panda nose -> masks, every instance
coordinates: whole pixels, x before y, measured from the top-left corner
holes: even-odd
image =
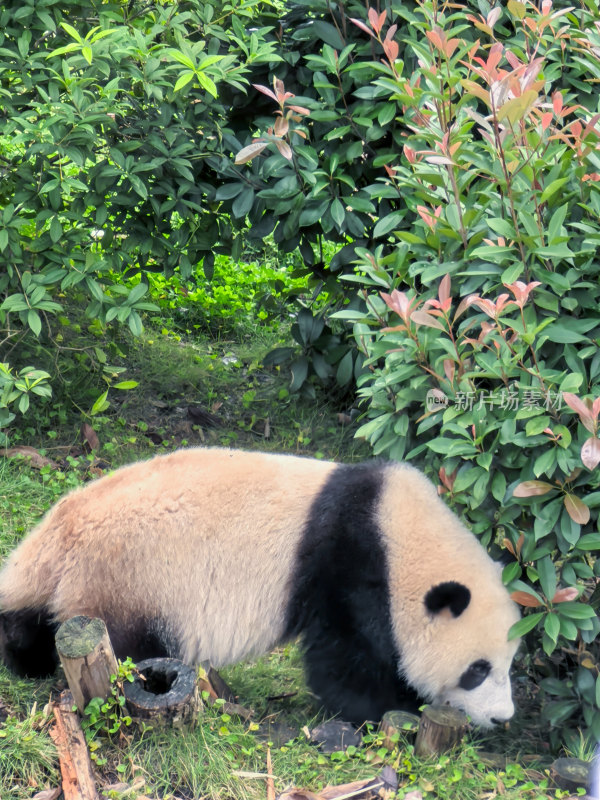
[[[497,725],[503,725],[508,722],[510,718],[500,718],[492,717],[490,720],[492,724]]]

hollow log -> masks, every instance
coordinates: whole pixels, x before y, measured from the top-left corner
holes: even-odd
[[[437,755],[450,749],[459,743],[467,730],[468,719],[465,713],[449,706],[437,706],[433,705],[425,708],[422,713],[414,750],[419,757],[426,757]]]
[[[56,634],[56,646],[69,686],[78,709],[82,713],[89,702],[93,697],[107,698],[111,688],[110,676],[117,673],[117,662],[108,635],[105,623],[101,619],[84,616],[76,616],[62,623]]]
[[[178,727],[195,723],[199,707],[199,697],[195,670],[176,659],[168,658],[151,658],[137,664],[139,674],[132,683],[125,683],[123,690],[128,710],[133,719],[161,727],[168,726]]]

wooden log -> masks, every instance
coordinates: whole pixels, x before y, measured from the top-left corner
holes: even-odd
[[[56,746],[58,754],[62,779],[62,789],[65,800],[99,800],[98,794],[96,790],[92,767],[84,735],[80,726],[78,716],[71,710],[74,699],[70,691],[64,691],[57,702],[52,705],[55,724],[50,730],[50,735]]]
[[[410,712],[399,710],[392,710],[385,713],[382,718],[378,729],[385,734],[385,738],[383,742],[383,746],[390,751],[397,747],[398,743],[397,737],[395,742],[391,737],[402,732],[409,733],[416,733],[420,720],[419,716]]]
[[[196,722],[199,706],[199,696],[195,670],[176,659],[166,658],[153,658],[137,663],[139,674],[132,683],[125,683],[123,689],[128,710],[134,720],[163,727],[168,726],[179,727]]]
[[[62,623],[56,634],[56,645],[59,657],[76,704],[81,714],[92,698],[99,697],[105,700],[110,693],[111,687],[110,676],[117,673],[118,667],[105,624],[101,619],[84,616],[76,616]]]
[[[459,743],[466,732],[468,719],[465,713],[449,706],[435,706],[428,706],[423,710],[415,745],[415,752],[420,757],[427,757],[439,754],[450,749]]]
[[[579,787],[588,788],[590,783],[590,763],[576,758],[559,758],[554,761],[550,768],[550,776],[555,785],[559,788],[571,792],[576,792]]]

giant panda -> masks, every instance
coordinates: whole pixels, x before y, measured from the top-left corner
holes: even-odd
[[[191,665],[206,660],[218,667],[264,652],[286,639],[302,634],[307,681],[325,708],[349,721],[377,720],[389,708],[414,708],[424,701],[447,703],[466,711],[476,725],[489,726],[513,716],[509,669],[518,644],[507,633],[520,616],[502,583],[499,568],[440,498],[430,480],[410,465],[383,462],[343,465],[302,457],[194,447],[121,468],[63,497],[14,551],[0,574],[0,657],[17,673],[33,676],[52,672],[57,664],[53,636],[59,622],[78,614],[104,618],[117,656],[138,659],[163,655],[178,657]]]

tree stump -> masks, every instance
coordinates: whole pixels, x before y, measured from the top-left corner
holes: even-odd
[[[418,728],[420,720],[418,715],[410,712],[399,710],[392,710],[385,713],[382,718],[378,729],[386,735],[382,746],[391,751],[397,746],[397,740],[393,741],[391,737],[402,732],[415,733]]]
[[[465,713],[449,706],[428,706],[423,710],[415,745],[415,753],[421,757],[426,757],[439,754],[452,748],[460,742],[467,729],[468,719]]]
[[[168,658],[151,658],[137,664],[139,674],[132,683],[125,683],[123,690],[130,715],[134,720],[146,722],[162,727],[167,726],[179,727],[195,722],[199,706],[199,696],[197,687],[195,670],[176,659]]]
[[[550,777],[557,787],[572,792],[576,792],[579,787],[588,788],[590,781],[590,763],[581,760],[576,758],[559,758],[554,761],[550,768]]]
[[[84,616],[76,616],[62,623],[58,630],[55,638],[58,654],[77,707],[82,714],[89,701],[94,697],[107,698],[111,689],[110,676],[117,673],[117,662],[108,635],[105,623],[101,619]]]

